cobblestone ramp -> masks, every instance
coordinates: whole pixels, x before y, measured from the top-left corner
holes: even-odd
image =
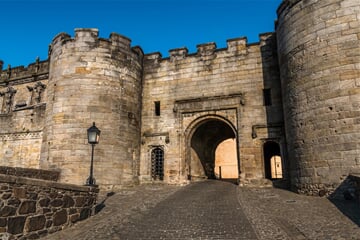
[[[229,183],[214,181],[207,181],[193,184],[177,192],[156,206],[139,219],[134,219],[120,229],[119,233],[120,239],[169,239],[173,240],[178,239],[225,239],[229,240],[234,239],[244,239],[249,240],[257,238],[237,199],[236,185]]]
[[[108,198],[104,203],[104,208],[96,215],[64,230],[50,235],[44,238],[50,240],[97,240],[101,239],[112,240],[165,239],[169,240],[178,239],[187,240],[191,239],[222,240],[234,239],[287,240],[360,240],[360,227],[344,215],[326,198],[304,196],[276,188],[253,188],[239,187],[231,183],[215,181],[205,181],[188,185],[184,187],[162,184],[141,185],[130,189],[123,189]],[[338,199],[340,203],[350,211],[354,219],[358,217],[359,203]]]

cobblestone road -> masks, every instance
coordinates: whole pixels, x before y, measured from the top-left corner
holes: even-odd
[[[237,199],[237,186],[233,184],[216,181],[210,181],[208,182],[196,183],[180,190],[152,209],[140,219],[135,219],[130,223],[119,229],[120,239],[193,239],[244,239],[249,240],[257,238]]]
[[[105,208],[96,215],[65,230],[49,235],[45,239],[61,240],[68,239],[90,240],[95,239],[132,239],[227,239],[256,239],[277,240],[285,239],[296,240],[301,239],[360,240],[360,229],[357,224],[360,224],[360,207],[358,203],[342,201],[337,204],[347,208],[352,216],[352,221],[340,212],[337,207],[325,198],[303,196],[284,190],[272,188],[251,188],[239,187],[230,183],[215,181],[206,181],[204,182],[194,183],[184,187],[164,185],[142,185],[131,189],[119,191],[105,201]]]

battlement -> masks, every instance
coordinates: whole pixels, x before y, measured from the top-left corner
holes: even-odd
[[[13,68],[9,64],[6,69],[2,69],[3,65],[3,61],[0,61],[0,85],[5,85],[11,82],[15,84],[17,84],[15,82],[20,80],[23,79],[33,79],[34,77],[35,76],[46,75],[45,78],[47,78],[47,75],[49,71],[49,61],[47,60],[42,61],[41,62],[39,58],[36,58],[35,62],[31,63],[26,67],[22,66],[18,66]]]
[[[141,58],[144,54],[140,46],[131,47],[131,39],[118,33],[111,33],[108,39],[102,38],[99,37],[99,30],[95,28],[76,28],[74,39],[68,34],[63,32],[56,35],[53,39],[49,49],[49,56],[56,46],[61,46],[70,42],[76,42],[78,46],[83,47],[83,51],[90,48],[101,47],[117,51],[129,51]],[[196,53],[190,53],[186,47],[171,49],[169,51],[169,57],[163,58],[161,53],[159,52],[150,53],[145,55],[145,60],[155,63],[155,64],[162,60],[168,60],[173,61],[183,59],[189,56],[193,56],[204,57],[211,56],[220,51],[225,51],[231,54],[238,55],[244,55],[248,54],[248,49],[255,45],[264,45],[269,37],[273,36],[274,32],[259,34],[259,42],[252,43],[248,44],[247,38],[243,37],[228,39],[226,48],[217,48],[217,44],[213,42],[198,44]],[[0,60],[0,83],[30,76],[40,73],[48,73],[49,65],[48,60],[40,61],[37,58],[36,62],[29,64],[28,67],[20,66],[13,68],[9,65],[8,65],[7,69],[3,69],[3,61]]]
[[[96,48],[98,47],[111,49],[113,51],[131,51],[137,55],[141,54],[143,52],[138,50],[138,46],[131,48],[131,39],[119,34],[115,33],[111,33],[108,39],[102,38],[99,37],[99,30],[95,28],[75,28],[75,35],[73,39],[69,34],[65,33],[61,33],[55,36],[52,41],[50,52],[52,52],[57,46],[61,46],[65,44],[71,43],[75,44],[79,51],[86,51],[89,49]]]
[[[259,42],[252,43],[248,43],[247,37],[242,37],[230,39],[226,40],[227,46],[226,48],[218,48],[215,42],[204,43],[196,45],[197,52],[193,53],[189,53],[188,48],[184,47],[172,49],[169,50],[169,57],[163,58],[161,52],[156,52],[145,54],[145,60],[149,62],[153,62],[154,64],[158,63],[162,60],[170,60],[170,62],[175,62],[173,61],[184,59],[189,56],[195,56],[199,57],[204,58],[212,56],[215,56],[216,53],[221,51],[226,52],[229,54],[238,55],[247,55],[249,52],[249,48],[256,46],[262,46],[267,44],[269,39],[276,34],[273,32],[259,34]]]

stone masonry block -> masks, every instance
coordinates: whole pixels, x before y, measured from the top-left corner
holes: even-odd
[[[16,208],[11,206],[3,206],[0,210],[0,217],[4,217],[13,216],[16,214]]]
[[[28,217],[27,220],[27,221],[25,225],[25,230],[26,232],[30,232],[40,230],[44,228],[45,227],[46,219],[44,215],[39,215],[37,216]]]
[[[65,224],[68,220],[68,215],[66,210],[64,209],[63,209],[59,211],[54,214],[53,219],[53,225],[55,226],[59,226]]]
[[[22,198],[26,198],[26,196],[27,190],[23,188],[19,188],[15,187],[17,188],[13,188],[13,192],[14,196],[20,199]]]
[[[24,216],[19,216],[15,217],[12,217],[8,218],[8,227],[7,232],[16,235],[14,234],[19,234],[23,232],[26,219],[26,217]]]
[[[63,198],[63,207],[65,208],[69,208],[74,206],[75,204],[75,202],[73,198],[67,195],[66,194]]]
[[[35,213],[36,211],[36,201],[26,200],[27,201],[23,201],[20,205],[18,212],[20,214],[24,214]]]

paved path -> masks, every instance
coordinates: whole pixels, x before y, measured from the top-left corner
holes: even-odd
[[[192,239],[247,239],[245,240],[257,239],[256,235],[244,213],[237,199],[237,186],[233,184],[217,181],[203,182],[195,183],[185,188],[180,190],[156,206],[139,219],[135,219],[121,228],[119,232],[120,239],[171,239],[175,240]]]
[[[166,185],[143,185],[130,189],[119,191],[105,201],[105,208],[96,215],[64,230],[48,236],[44,239],[60,240],[65,239],[77,239],[81,240],[106,239],[114,240],[119,239],[206,239],[249,239],[280,240],[284,239],[295,240],[303,239],[360,240],[360,210],[359,203],[342,201],[337,205],[346,204],[353,221],[341,213],[335,205],[325,198],[301,196],[285,190],[270,188],[251,188],[239,187],[230,183],[215,181],[204,181],[183,187]]]
[[[259,235],[259,239],[286,240],[360,240],[360,227],[356,224],[360,224],[360,204],[353,201],[338,200],[337,205],[346,205],[345,207],[349,212],[353,221],[347,217],[332,203],[327,198],[313,197],[296,194],[292,192],[280,189],[272,188],[240,188],[238,197],[243,208],[250,221]]]

